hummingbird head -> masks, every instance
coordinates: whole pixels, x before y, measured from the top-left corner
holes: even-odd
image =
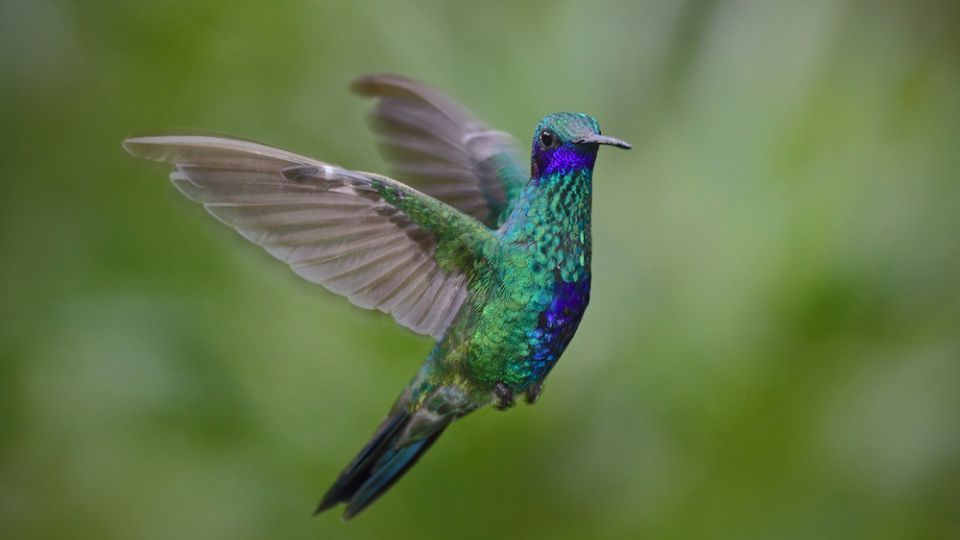
[[[613,146],[624,149],[630,149],[631,145],[620,139],[601,135],[599,125],[593,116],[582,113],[568,113],[562,112],[548,115],[540,121],[535,132],[532,146],[531,177],[535,179],[547,174],[570,171],[577,169],[592,169],[598,149],[601,144]]]

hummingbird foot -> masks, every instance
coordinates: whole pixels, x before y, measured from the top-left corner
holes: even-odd
[[[507,385],[502,382],[498,382],[494,390],[495,401],[493,406],[498,410],[506,410],[514,405],[514,397],[513,392]]]
[[[538,382],[530,385],[525,388],[524,393],[524,399],[527,404],[534,404],[539,398],[541,394],[542,390],[542,382]]]

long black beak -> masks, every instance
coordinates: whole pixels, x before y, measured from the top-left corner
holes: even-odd
[[[572,141],[576,144],[588,144],[609,145],[624,149],[631,149],[632,147],[629,143],[617,138],[596,134],[591,134]]]

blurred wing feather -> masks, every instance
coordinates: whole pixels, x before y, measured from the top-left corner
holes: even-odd
[[[492,129],[477,119],[465,108],[448,97],[424,85],[398,76],[375,75],[356,79],[351,87],[359,94],[378,99],[372,114],[372,127],[379,137],[382,152],[400,178],[424,192],[478,219],[489,227],[499,226],[528,177],[521,163],[517,142],[508,134]]]

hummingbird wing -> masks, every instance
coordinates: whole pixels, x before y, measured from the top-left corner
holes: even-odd
[[[482,242],[495,241],[490,231],[479,222],[444,203],[383,176],[351,170],[286,151],[247,141],[205,136],[158,136],[126,139],[122,146],[135,157],[176,164],[170,177],[175,186],[191,200],[201,203],[209,212],[278,259],[289,264],[295,273],[347,298],[356,305],[389,313],[402,325],[439,340],[467,297],[467,278],[456,262],[470,260]]]
[[[378,100],[371,114],[373,130],[378,134],[383,155],[390,162],[398,177],[424,192],[478,219],[489,227],[497,228],[505,218],[512,202],[528,181],[528,167],[523,167],[516,139],[504,132],[493,130],[452,99],[420,83],[392,75],[372,75],[356,79],[351,87],[354,92]]]

